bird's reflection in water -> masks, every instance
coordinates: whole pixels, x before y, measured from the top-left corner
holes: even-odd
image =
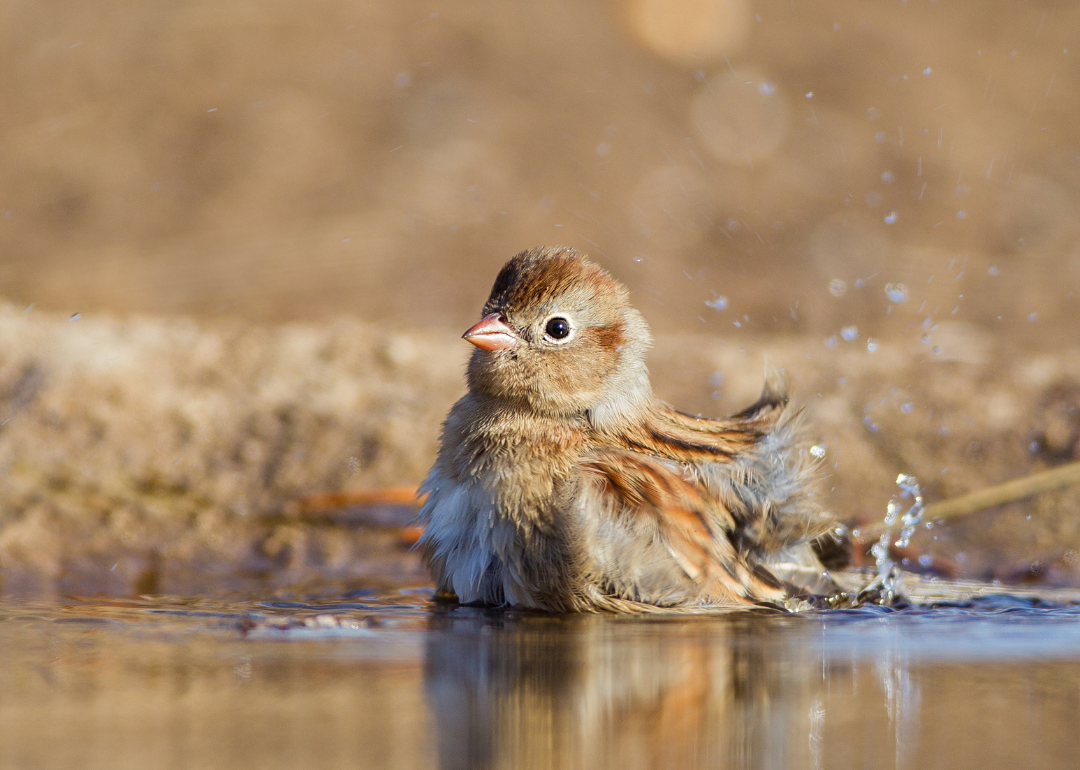
[[[783,653],[776,645],[791,645],[803,633],[774,633],[785,618],[741,615],[707,618],[648,620],[598,616],[560,618],[494,613],[459,608],[434,617],[426,651],[425,674],[429,704],[437,723],[439,752],[443,768],[558,767],[562,768],[759,767],[813,767],[818,764],[820,720],[814,718],[823,676],[820,660]]]

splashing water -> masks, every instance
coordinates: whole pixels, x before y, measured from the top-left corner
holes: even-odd
[[[914,476],[900,474],[896,482],[901,489],[901,499],[912,498],[912,504],[901,520],[902,527],[900,535],[895,544],[898,547],[907,547],[915,530],[922,521],[925,506],[918,481]]]
[[[891,604],[902,589],[902,572],[889,556],[889,545],[893,528],[899,516],[901,525],[901,532],[895,543],[896,547],[907,547],[915,530],[921,522],[925,507],[917,477],[899,473],[896,482],[900,489],[900,494],[892,498],[888,504],[884,522],[885,529],[878,542],[871,547],[871,554],[875,557],[878,573],[875,583],[879,583],[883,603]],[[906,512],[900,515],[904,502],[909,497],[913,502]]]

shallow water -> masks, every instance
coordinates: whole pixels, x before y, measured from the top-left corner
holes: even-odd
[[[866,609],[794,616],[766,613],[697,618],[554,617],[433,605],[426,587],[204,599],[154,598],[0,602],[0,767],[259,767],[515,767],[920,768],[1073,767],[1080,710],[1080,608],[1072,594],[993,595],[994,588],[926,584],[912,588],[917,596],[953,603],[900,610]]]

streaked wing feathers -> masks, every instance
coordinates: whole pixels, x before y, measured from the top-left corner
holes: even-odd
[[[736,550],[729,536],[736,524],[730,513],[699,484],[685,478],[661,459],[622,449],[598,448],[589,454],[582,464],[599,485],[609,515],[628,518],[626,532],[640,532],[640,519],[647,518],[673,560],[694,585],[693,590],[701,603],[751,603],[783,600],[785,592],[781,584],[763,569],[754,569]],[[643,552],[651,543],[641,543]]]

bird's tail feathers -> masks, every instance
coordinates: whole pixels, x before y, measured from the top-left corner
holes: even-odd
[[[766,370],[766,374],[764,384],[758,400],[746,408],[732,416],[733,419],[740,419],[750,421],[755,421],[781,415],[790,402],[790,377],[785,371],[771,368]]]

